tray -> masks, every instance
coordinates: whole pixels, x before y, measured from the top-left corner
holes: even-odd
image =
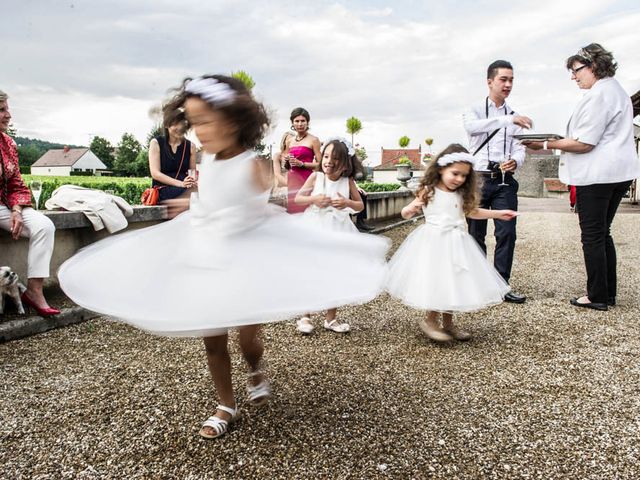
[[[550,140],[558,140],[564,138],[560,135],[554,134],[539,134],[516,134],[512,137],[521,140],[541,141]]]

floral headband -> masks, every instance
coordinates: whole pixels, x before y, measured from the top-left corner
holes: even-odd
[[[584,58],[587,62],[591,63],[593,62],[593,58],[590,52],[588,52],[585,48],[581,48],[577,53],[577,56]]]
[[[325,146],[329,144],[330,142],[335,141],[339,141],[343,143],[347,148],[349,156],[351,156],[355,155],[355,150],[352,144],[346,139],[342,137],[336,137],[338,136],[334,137],[331,137],[325,140],[324,144]]]
[[[463,162],[470,163],[473,167],[475,164],[475,157],[469,153],[463,152],[454,152],[441,157],[437,160],[437,164],[442,167],[458,162]]]
[[[188,81],[185,85],[185,92],[198,96],[204,100],[218,107],[222,107],[227,106],[233,103],[236,97],[236,93],[227,83],[221,82],[214,78],[209,78],[199,77]]]

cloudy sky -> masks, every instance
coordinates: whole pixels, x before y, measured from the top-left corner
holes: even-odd
[[[565,59],[586,44],[597,41],[612,51],[620,64],[616,77],[630,95],[640,88],[640,8],[637,1],[569,1],[547,0],[530,1],[458,0],[454,2],[429,2],[422,0],[325,1],[175,0],[0,0],[2,9],[0,89],[9,93],[14,124],[20,135],[65,143],[88,144],[93,135],[103,135],[115,144],[124,132],[131,132],[142,142],[154,123],[148,110],[162,101],[168,89],[179,84],[184,76],[245,70],[255,78],[255,94],[272,109],[274,127],[267,143],[276,142],[288,127],[291,108],[304,105],[312,114],[312,132],[321,137],[345,134],[345,119],[355,114],[364,125],[356,140],[366,147],[374,164],[382,146],[394,148],[400,135],[409,135],[412,147],[432,136],[434,151],[454,141],[467,142],[460,118],[468,105],[482,101],[486,94],[486,66],[497,58],[509,59],[515,66],[515,84],[509,103],[518,112],[533,117],[538,132],[562,133],[580,93],[563,66]]]

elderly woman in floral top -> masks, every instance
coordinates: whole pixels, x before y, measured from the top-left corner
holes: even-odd
[[[21,236],[29,238],[27,289],[22,296],[23,303],[34,308],[42,316],[57,315],[60,311],[49,306],[44,296],[42,287],[44,279],[49,276],[50,261],[53,252],[55,227],[49,218],[31,208],[31,194],[20,175],[17,150],[15,143],[6,133],[11,117],[8,104],[8,96],[0,89],[0,228],[9,231],[15,241]]]

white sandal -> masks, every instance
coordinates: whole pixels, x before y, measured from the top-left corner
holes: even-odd
[[[265,378],[257,385],[249,383],[247,386],[248,397],[247,398],[248,403],[255,407],[259,407],[267,403],[271,396],[271,390],[269,381]],[[263,374],[262,370],[257,370],[248,374],[249,379],[257,375]]]
[[[339,323],[336,317],[330,322],[324,320],[324,327],[325,329],[333,331],[337,333],[348,333],[350,330],[350,325],[347,323]]]
[[[223,411],[231,415],[230,421],[225,420],[219,417],[213,416],[209,417],[203,424],[199,433],[203,438],[210,439],[214,439],[226,434],[229,428],[230,424],[236,422],[240,416],[240,412],[238,408],[233,408],[222,405],[218,405],[215,409]],[[216,432],[213,436],[203,432],[204,427],[210,427]]]
[[[308,335],[313,332],[314,328],[313,324],[311,322],[311,318],[307,316],[305,316],[296,321],[297,329],[301,334]]]

